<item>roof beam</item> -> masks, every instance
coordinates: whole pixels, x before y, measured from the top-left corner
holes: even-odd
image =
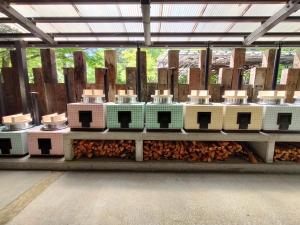
[[[141,2],[138,0],[38,0],[40,1],[32,0],[9,0],[10,3],[17,4],[103,4],[124,3],[135,3],[137,4]],[[235,4],[240,3],[251,4],[275,4],[286,3],[286,0],[241,0],[237,1],[231,0],[201,0],[201,4],[211,3],[212,4],[218,3],[227,4],[231,4],[229,3]],[[194,3],[199,3],[199,0],[152,0],[152,3],[173,3],[177,4]]]
[[[230,32],[225,33],[219,32],[162,32],[159,33],[155,32],[150,34],[153,37],[245,37],[251,34],[250,33]],[[127,32],[119,33],[97,33],[86,32],[82,33],[82,32],[77,33],[54,33],[48,34],[54,37],[110,37],[144,37],[144,32],[135,32],[125,33]],[[27,38],[34,37],[34,35],[30,33],[0,33],[0,39],[14,39]],[[267,37],[300,37],[300,32],[273,32],[264,34]]]
[[[267,20],[259,27],[248,36],[245,38],[244,43],[245,45],[249,45],[256,41],[257,39],[261,37],[278,24],[284,20],[290,15],[295,12],[300,8],[299,1],[300,3],[300,0],[290,0],[285,6]]]
[[[246,33],[230,32],[226,33],[216,32],[197,32],[193,33],[187,32],[173,32],[175,33],[167,32],[161,32],[159,33],[151,33],[151,36],[156,37],[244,37],[250,34],[251,33]],[[86,32],[88,33],[52,33],[50,34],[54,37],[143,37],[145,33],[139,32],[135,33],[124,33],[126,32],[120,33],[92,33]],[[0,38],[19,38],[34,37],[32,34],[28,33],[2,33],[1,35],[0,33]],[[288,33],[278,32],[271,32],[273,33],[268,33],[264,36],[273,37],[281,37],[285,36],[292,37],[298,37],[300,36],[300,32],[293,32]]]
[[[122,22],[131,23],[137,23],[142,22],[142,17],[31,17],[27,19],[35,23],[124,23]],[[270,18],[268,17],[255,17],[243,16],[239,17],[223,16],[205,16],[201,17],[195,16],[181,17],[169,16],[167,17],[150,17],[151,22],[236,22],[240,23],[247,22],[264,22]],[[288,17],[284,20],[287,22],[300,22],[300,16],[296,16],[294,17]],[[0,18],[0,23],[14,23],[14,20],[10,18]]]
[[[150,0],[141,0],[141,4],[142,16],[144,32],[145,45],[148,46],[152,45],[151,44],[151,36],[150,19]]]
[[[54,45],[48,44],[44,42],[27,42],[26,45],[28,47],[37,47],[42,48],[47,47],[60,48],[64,47],[68,48],[81,47],[104,47],[102,48],[109,47],[127,47],[136,48],[137,44],[138,42],[142,48],[146,46],[139,42],[130,41],[57,41]],[[210,42],[210,47],[274,47],[278,46],[278,42],[255,42],[249,46],[245,46],[242,41],[238,42],[218,41],[220,42]],[[182,48],[193,47],[198,48],[207,46],[207,42],[193,42],[195,41],[188,42],[184,41],[180,42],[174,42],[152,42],[151,47],[159,47],[163,48],[168,47],[179,47],[177,48],[184,47]],[[300,47],[300,41],[289,41],[282,43],[282,47]],[[5,42],[0,41],[0,47],[15,48],[15,42],[11,41],[3,41]]]
[[[14,21],[22,26],[37,37],[46,42],[50,44],[54,44],[55,42],[53,38],[49,35],[45,33],[40,29],[32,22],[26,18],[24,17],[7,3],[8,2],[2,1],[0,3],[0,11],[6,15],[7,16],[14,20]]]

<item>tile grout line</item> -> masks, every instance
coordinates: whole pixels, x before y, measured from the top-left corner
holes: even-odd
[[[44,178],[39,182],[35,184],[6,206],[4,208],[0,209],[0,225],[4,225],[10,221],[16,216],[25,208],[35,199],[45,190],[61,176],[63,175],[63,172],[52,172]]]

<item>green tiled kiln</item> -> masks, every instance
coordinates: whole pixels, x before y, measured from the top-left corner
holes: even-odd
[[[137,129],[142,130],[144,127],[144,109],[145,103],[141,102],[137,102],[137,95],[134,94],[133,90],[128,90],[127,93],[123,90],[119,90],[116,96],[116,102],[111,102],[106,104],[107,116],[107,128],[112,130],[117,129],[132,129],[136,130]]]
[[[169,90],[164,90],[164,94],[160,94],[160,90],[156,90],[155,95],[151,95],[153,101],[146,104],[145,114],[146,120],[146,128],[150,130],[168,129],[169,130],[179,130],[183,128],[183,104],[177,103],[172,102],[173,95],[170,95]]]

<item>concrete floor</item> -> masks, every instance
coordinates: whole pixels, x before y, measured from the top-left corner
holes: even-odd
[[[227,224],[248,225],[252,224],[293,225],[299,224],[300,218],[300,175],[247,174],[159,173],[128,173],[98,172],[34,172],[0,171],[0,224],[19,225],[35,225],[39,224],[48,225],[100,225],[110,224],[115,225],[145,225],[204,224]]]

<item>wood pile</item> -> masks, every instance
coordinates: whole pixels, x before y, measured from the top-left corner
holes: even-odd
[[[295,143],[296,144],[288,143],[276,143],[275,147],[274,160],[275,161],[289,161],[300,162],[300,145]]]
[[[211,142],[189,141],[144,141],[144,160],[159,160],[163,159],[172,160],[178,160],[197,161],[204,162],[223,161],[228,159],[233,156],[239,157],[252,163],[257,163],[258,161],[257,156],[254,155],[245,144],[241,144],[236,142]]]
[[[103,140],[74,140],[73,145],[74,157],[77,159],[85,157],[86,158],[100,158],[98,157],[105,158],[114,158],[131,159],[135,159],[135,142],[131,140],[109,140],[111,141]]]

